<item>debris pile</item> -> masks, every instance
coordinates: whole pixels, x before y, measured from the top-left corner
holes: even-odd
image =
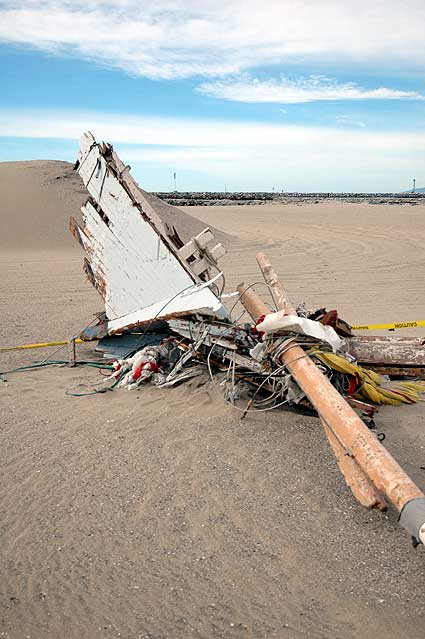
[[[318,414],[345,479],[358,501],[364,506],[384,510],[389,500],[400,513],[400,524],[410,532],[415,544],[425,543],[425,496],[389,454],[372,431],[377,404],[413,403],[425,388],[425,383],[416,379],[425,373],[425,348],[422,340],[407,338],[369,338],[354,336],[348,323],[339,318],[337,312],[322,308],[312,312],[303,305],[294,307],[266,256],[259,252],[257,260],[272,300],[267,306],[250,285],[241,284],[235,292],[225,293],[225,275],[218,264],[225,251],[209,228],[199,229],[199,221],[191,227],[191,218],[140,189],[110,145],[96,142],[91,133],[82,135],[76,168],[91,195],[82,210],[82,220],[70,219],[71,231],[85,250],[84,271],[103,298],[105,306],[97,324],[81,333],[82,340],[98,340],[98,348],[113,370],[103,383],[132,390],[148,383],[166,387],[196,376],[207,376],[221,388],[224,400],[240,409],[242,419],[251,410],[267,411],[285,406]],[[237,320],[232,316],[238,305],[246,313]]]

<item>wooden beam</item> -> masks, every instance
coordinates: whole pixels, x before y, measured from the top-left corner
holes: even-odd
[[[400,368],[406,367],[407,368],[412,367],[425,368],[425,347],[423,338],[413,337],[400,337],[395,335],[389,336],[356,336],[347,339],[349,352],[361,364],[367,366],[376,366]]]

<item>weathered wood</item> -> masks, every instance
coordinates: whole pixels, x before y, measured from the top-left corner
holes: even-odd
[[[423,367],[415,372],[413,368],[405,373],[411,376],[423,374],[425,367],[425,339],[415,337],[401,337],[393,335],[390,336],[355,336],[347,340],[348,351],[361,365],[386,367],[389,372],[384,374],[402,374],[404,367]],[[284,310],[288,315],[297,313],[271,264],[265,254],[261,252],[256,257],[277,308]],[[399,369],[392,372],[391,369]]]
[[[107,332],[115,333],[128,327],[136,327],[158,317],[171,317],[196,311],[220,318],[227,317],[228,313],[219,299],[204,281],[209,278],[197,276],[188,263],[178,256],[178,247],[173,243],[168,227],[155,207],[151,198],[141,190],[110,146],[97,144],[91,133],[82,135],[78,157],[78,171],[91,196],[82,209],[84,226],[80,226],[74,219],[70,220],[70,230],[86,251],[85,270],[89,279],[103,297],[108,321]],[[159,206],[172,208],[162,202]],[[167,220],[173,220],[169,212]],[[195,236],[200,230],[196,227]]]
[[[370,369],[382,375],[386,375],[396,377],[424,378],[425,378],[425,369],[424,367],[386,366],[382,366],[375,364],[368,364],[361,362],[361,365]]]
[[[69,355],[68,367],[75,367],[76,365],[76,337],[71,337],[68,343]]]
[[[395,336],[357,336],[347,339],[348,351],[360,364],[367,366],[374,365],[403,368],[406,367],[420,367],[425,368],[425,346],[423,338],[411,337],[400,337]]]

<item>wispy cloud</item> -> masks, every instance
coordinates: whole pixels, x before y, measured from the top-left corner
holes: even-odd
[[[360,120],[355,119],[350,116],[345,114],[341,114],[336,116],[335,119],[337,123],[338,124],[345,127],[357,127],[364,128],[366,127],[366,123]]]
[[[343,147],[347,150],[359,149],[425,151],[425,132],[416,131],[406,132],[395,130],[386,132],[360,131],[355,128],[347,128],[343,131],[339,128],[268,123],[255,121],[221,121],[209,119],[123,115],[115,113],[37,110],[0,109],[0,137],[14,137],[71,139],[78,140],[82,132],[89,129],[99,138],[116,143],[138,144],[181,148],[183,153],[192,153],[195,148],[199,154],[221,149],[231,154],[239,154],[242,149],[251,149],[264,153],[273,148],[291,147],[306,151],[319,147]]]
[[[231,189],[240,190],[282,188],[293,190],[399,190],[409,181],[413,170],[415,175],[425,175],[425,132],[418,131],[404,132],[397,131],[377,132],[347,126],[326,128],[263,123],[156,117],[131,117],[127,115],[100,113],[77,113],[5,110],[0,110],[0,136],[31,138],[35,139],[58,138],[75,140],[75,154],[77,149],[77,139],[84,130],[91,129],[98,139],[113,142],[124,160],[134,165],[136,177],[140,173],[143,186],[153,189],[162,188],[157,181],[146,182],[146,175],[151,175],[152,164],[163,167],[161,175],[176,169],[203,175],[202,186],[207,182],[213,188],[221,188],[225,181]],[[188,188],[200,185],[186,184]]]
[[[399,69],[408,68],[425,69],[425,39],[422,32],[425,19],[425,5],[422,0],[376,0],[372,3],[368,0],[306,0],[300,3],[289,0],[229,0],[222,2],[215,0],[84,0],[5,0],[0,7],[0,41],[31,46],[55,55],[71,55],[118,67],[130,73],[153,78],[218,77],[240,72],[260,65],[310,63],[332,66],[354,61],[357,67],[391,68],[394,64]]]
[[[203,83],[197,88],[198,92],[211,97],[234,101],[250,103],[304,103],[317,101],[376,100],[425,99],[425,96],[414,91],[406,91],[382,87],[370,89],[366,89],[354,83],[340,83],[324,76],[312,75],[308,77],[298,78],[294,80],[284,77],[279,80],[272,79],[262,80],[245,76],[241,78],[236,78]]]
[[[241,151],[211,147],[203,148],[205,147],[178,147],[162,149],[163,148],[135,148],[131,146],[125,148],[125,156],[126,160],[165,164],[175,163],[181,165],[185,165],[189,162],[217,161],[242,159],[244,155]]]

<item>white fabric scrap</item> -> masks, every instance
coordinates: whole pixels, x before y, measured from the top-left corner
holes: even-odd
[[[343,347],[344,342],[332,327],[324,325],[317,321],[293,315],[286,315],[283,310],[273,313],[267,314],[262,322],[256,325],[257,331],[265,334],[289,332],[306,335],[329,344],[335,353]]]
[[[249,351],[250,355],[255,361],[260,362],[263,360],[266,350],[267,346],[265,343],[259,342]]]

